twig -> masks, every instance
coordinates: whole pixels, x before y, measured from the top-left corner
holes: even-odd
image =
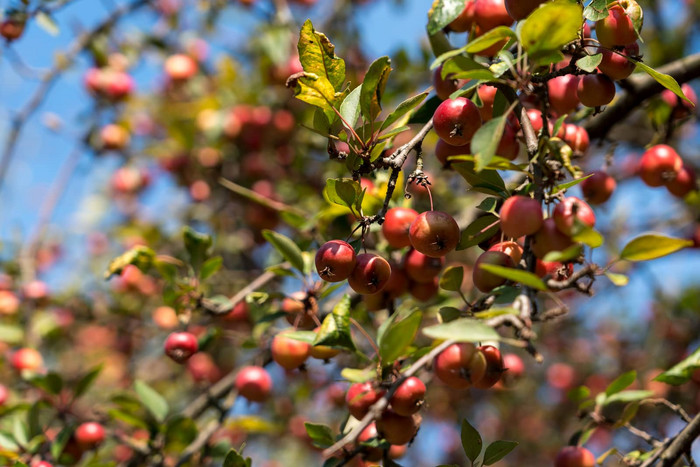
[[[660,467],[672,467],[680,457],[689,450],[692,444],[700,435],[700,414],[697,414],[687,426],[673,438],[673,440],[668,447],[664,449],[660,457],[661,462]],[[647,467],[646,463],[641,466],[643,467]]]
[[[230,299],[230,306],[234,307],[245,299],[247,295],[266,284],[275,278],[278,277],[277,274],[271,271],[266,271],[259,276],[238,292]],[[207,311],[213,315],[221,315],[226,314],[232,309],[228,307],[219,307],[213,302],[207,299],[202,299],[201,304]],[[279,267],[285,269],[289,268],[290,264],[285,262],[278,266]]]
[[[219,183],[226,188],[237,194],[268,208],[278,212],[290,212],[301,216],[308,217],[308,213],[300,209],[272,199],[259,194],[254,191],[233,182],[224,178],[220,178]]]
[[[688,414],[683,408],[676,404],[674,404],[666,399],[660,398],[654,398],[652,399],[644,399],[640,401],[640,405],[652,404],[655,405],[665,405],[675,413],[687,423],[691,423],[691,419]]]
[[[575,288],[580,291],[587,293],[590,291],[590,286],[581,284],[577,281],[585,277],[594,278],[599,268],[594,264],[588,264],[574,273],[567,279],[559,281],[551,279],[546,282],[547,287],[551,290],[562,290],[570,288]]]

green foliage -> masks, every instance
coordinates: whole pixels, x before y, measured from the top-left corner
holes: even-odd
[[[664,236],[665,235],[651,233],[639,236],[627,243],[620,254],[620,259],[631,261],[643,261],[650,260],[666,256],[689,246],[692,246],[692,241]]]

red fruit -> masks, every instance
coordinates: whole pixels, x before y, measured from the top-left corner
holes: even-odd
[[[356,267],[348,278],[348,282],[351,288],[359,294],[373,294],[383,290],[390,278],[391,274],[391,266],[385,259],[378,255],[365,253],[357,256],[357,260]]]
[[[424,282],[420,283],[418,282],[412,283],[409,288],[410,295],[419,301],[424,302],[429,301],[437,295],[439,291],[439,282],[437,278],[434,278],[432,282]]]
[[[469,343],[458,343],[450,346],[438,355],[435,360],[434,367],[435,376],[447,385],[453,388],[460,389],[466,389],[478,382],[484,377],[486,370],[487,363],[484,354],[473,345]]]
[[[507,279],[487,271],[480,267],[485,264],[502,266],[512,268],[515,266],[511,257],[504,253],[496,251],[488,251],[481,254],[475,263],[472,274],[474,285],[481,291],[487,293],[500,286],[506,283]]]
[[[569,75],[559,76],[548,81],[548,87],[550,103],[551,107],[560,115],[572,113],[577,107],[579,103],[579,98],[577,92],[579,84],[579,76],[568,74]]]
[[[601,74],[590,74],[582,77],[578,83],[577,94],[580,101],[584,106],[591,107],[599,107],[609,104],[615,96],[615,84],[607,75]]]
[[[7,400],[9,396],[9,391],[5,385],[0,384],[0,406],[4,405]]]
[[[576,155],[583,155],[587,150],[589,148],[590,142],[589,136],[585,128],[574,124],[565,123],[563,126],[564,132],[563,139],[571,148]]]
[[[463,10],[458,17],[453,20],[448,26],[451,31],[458,32],[467,32],[471,30],[474,24],[475,20],[475,14],[476,0],[466,0],[465,5]]]
[[[246,366],[239,371],[235,380],[235,387],[239,395],[240,395],[252,402],[263,402],[269,397],[272,386],[272,380],[268,372],[263,368],[259,366]]]
[[[375,422],[374,422],[369,425],[362,431],[357,439],[358,443],[363,443],[368,442],[379,437]],[[383,456],[383,449],[378,447],[372,447],[370,448],[366,448],[363,452],[363,458],[368,461],[373,462],[377,462],[381,460]]]
[[[110,124],[103,127],[100,132],[100,137],[103,149],[114,150],[121,150],[129,144],[130,138],[128,131],[119,125],[114,124]]]
[[[584,197],[589,204],[601,204],[607,201],[612,195],[616,187],[616,182],[613,177],[603,171],[595,171],[590,177],[581,182],[581,187]]]
[[[380,399],[386,391],[375,389],[370,382],[365,382],[363,383],[356,383],[350,386],[346,395],[346,401],[350,414],[357,419],[360,420],[368,413],[370,407]]]
[[[685,83],[680,87],[686,97],[692,102],[692,105],[686,101],[678,98],[672,91],[665,89],[661,94],[662,99],[673,109],[673,117],[677,119],[683,118],[693,114],[698,103],[698,99],[696,94],[692,87],[689,84]]]
[[[516,132],[510,125],[506,125],[502,137],[496,150],[496,154],[509,160],[512,161],[516,159],[520,151],[520,145],[517,139]]]
[[[513,19],[509,14],[506,8],[505,0],[477,0],[474,13],[476,22],[484,33],[499,26],[504,26],[509,27],[514,23]]]
[[[22,36],[25,28],[25,23],[26,22],[11,18],[6,18],[0,25],[0,35],[8,42],[15,40]]]
[[[315,263],[319,276],[324,280],[328,282],[339,282],[348,278],[355,268],[356,262],[356,255],[353,247],[344,241],[338,240],[331,240],[322,245],[315,256]]]
[[[498,90],[496,87],[487,85],[482,85],[478,87],[477,93],[483,105],[479,109],[480,114],[483,122],[485,122],[492,119],[493,115],[493,108],[496,95]]]
[[[277,334],[273,339],[271,346],[272,359],[281,366],[287,370],[292,370],[302,365],[310,355],[311,345],[305,342],[287,337],[284,332]]]
[[[0,315],[10,315],[15,314],[18,310],[20,305],[20,301],[18,297],[12,292],[7,290],[0,290]]]
[[[594,212],[586,202],[574,197],[567,197],[555,207],[552,216],[557,227],[562,233],[568,236],[572,236],[585,227],[593,228],[596,220]]]
[[[534,131],[536,133],[543,129],[544,123],[542,112],[536,109],[528,109],[527,112],[528,118],[529,118]]]
[[[384,222],[382,225],[382,233],[391,247],[396,248],[402,248],[410,246],[409,231],[410,225],[418,215],[417,211],[409,208],[396,207],[388,210],[385,216]]]
[[[103,92],[105,96],[113,100],[119,100],[128,96],[133,91],[133,79],[127,73],[120,71],[107,71],[105,78]]]
[[[571,238],[561,232],[557,227],[554,219],[548,218],[543,221],[542,226],[532,237],[531,248],[535,255],[539,258],[543,258],[548,253],[554,251],[562,251],[573,245]]]
[[[187,369],[194,381],[199,382],[205,381],[211,383],[218,381],[221,377],[221,371],[215,363],[210,355],[206,353],[195,353],[187,362]]]
[[[626,46],[637,42],[637,34],[634,28],[632,17],[637,17],[641,12],[638,5],[632,0],[626,0],[623,2],[629,5],[626,10],[620,4],[612,5],[609,9],[607,17],[597,21],[595,27],[597,38],[601,45],[607,48],[612,48],[615,46]]]
[[[484,377],[473,386],[482,389],[487,389],[495,385],[500,380],[504,370],[504,363],[499,349],[490,345],[478,347],[484,355],[487,363]]]
[[[405,455],[405,454],[407,450],[407,445],[403,444],[405,445],[391,445],[388,452],[388,455],[390,459],[396,459],[400,458]]]
[[[505,0],[505,6],[509,14],[514,20],[519,21],[525,18],[536,8],[547,0]]]
[[[450,95],[462,87],[467,82],[464,80],[451,79],[450,75],[444,78],[442,76],[442,65],[436,69],[433,75],[433,86],[438,97],[442,100],[449,99]]]
[[[53,467],[53,464],[50,463],[46,461],[39,461],[37,462],[33,463],[32,462],[31,467]]]
[[[434,114],[433,121],[436,134],[447,143],[456,146],[462,146],[470,142],[474,134],[481,127],[481,119],[478,108],[472,101],[463,97],[445,100],[439,105]]]
[[[625,46],[623,50],[618,52],[602,48],[598,49],[598,53],[602,53],[602,59],[598,67],[599,70],[613,80],[621,80],[630,76],[634,71],[636,67],[635,63],[625,57],[639,57],[639,46],[637,42],[632,43],[632,44]]]
[[[381,293],[385,297],[391,299],[395,299],[401,296],[408,291],[409,279],[404,269],[400,267],[392,261],[390,262],[391,270],[391,274],[389,280]]]
[[[189,79],[197,73],[198,69],[198,65],[196,61],[188,55],[182,54],[176,54],[169,57],[165,62],[164,66],[165,72],[172,81],[183,81]]]
[[[588,450],[582,447],[572,446],[566,446],[558,454],[555,461],[555,467],[593,467],[597,464],[594,455]]]
[[[682,168],[677,174],[675,179],[667,181],[665,185],[669,192],[675,196],[680,198],[684,198],[691,192],[697,189],[697,184],[695,171],[689,166],[684,164]]]
[[[43,365],[43,359],[40,353],[34,349],[25,347],[16,351],[12,354],[10,362],[13,368],[18,371],[38,371]]]
[[[532,235],[541,228],[543,220],[542,209],[539,202],[532,198],[524,196],[516,195],[506,199],[501,208],[500,213],[501,220],[500,227],[501,231],[508,237],[517,238],[527,235]]]
[[[639,166],[639,174],[645,184],[651,187],[656,187],[664,185],[669,181],[675,179],[683,167],[683,162],[681,158],[674,149],[667,145],[660,144],[650,147],[642,156]]]
[[[170,334],[164,344],[165,354],[177,363],[183,363],[189,359],[193,355],[197,352],[199,348],[197,338],[192,333],[186,332],[176,332]]]
[[[90,448],[95,447],[103,442],[105,438],[105,432],[104,428],[101,424],[94,422],[87,422],[78,426],[74,435],[77,442],[81,446]]]
[[[523,376],[525,369],[522,359],[516,354],[503,354],[504,372],[502,378],[502,380],[505,386],[512,386]]]
[[[560,262],[548,262],[537,259],[535,272],[539,277],[543,277],[549,275],[553,280],[560,281],[568,279],[573,273],[573,264],[569,263],[565,265]]]
[[[427,211],[418,215],[411,225],[409,233],[411,245],[417,250],[427,256],[434,257],[442,257],[456,248],[460,238],[460,232],[459,227],[455,220],[449,214],[439,211]]]
[[[420,424],[418,416],[402,416],[397,414],[391,410],[386,410],[376,422],[377,430],[384,439],[391,444],[401,445],[406,444],[412,440],[417,432]]]
[[[409,416],[419,411],[421,407],[426,391],[426,386],[418,377],[409,377],[400,385],[394,393],[390,401],[392,410],[399,415],[405,416]]]
[[[472,152],[469,144],[462,146],[453,146],[447,143],[443,139],[438,139],[435,148],[435,155],[438,160],[444,168],[450,168],[450,162],[448,161],[448,157],[453,156],[464,155],[468,155]]]
[[[306,292],[299,291],[293,293],[282,301],[281,310],[285,312],[287,321],[292,325],[300,329],[312,329],[317,325],[309,313],[307,313],[306,306],[304,302],[307,296]]]
[[[416,250],[412,249],[406,255],[404,259],[404,268],[409,278],[413,281],[419,283],[430,283],[439,275],[443,268],[445,263],[444,257],[435,258],[424,255]]]
[[[519,264],[522,257],[523,252],[523,248],[517,242],[513,241],[506,241],[497,243],[489,247],[487,251],[492,251],[504,253],[510,257],[515,265]]]

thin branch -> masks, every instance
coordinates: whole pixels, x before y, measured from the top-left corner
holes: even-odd
[[[226,188],[237,194],[265,207],[278,212],[290,212],[305,217],[310,217],[309,213],[290,205],[271,199],[224,178],[220,178],[219,183]]]
[[[269,282],[278,277],[276,273],[272,271],[266,271],[251,282],[230,299],[230,307],[219,307],[213,302],[207,299],[202,299],[201,304],[210,314],[217,315],[227,314],[230,310],[245,299],[247,295],[265,285]],[[277,267],[287,269],[290,267],[289,263],[283,263]]]
[[[689,451],[692,444],[700,435],[700,413],[694,417],[694,418],[681,432],[676,435],[668,447],[664,449],[660,457],[661,462],[660,467],[672,467],[680,457],[685,453]],[[642,467],[646,467],[646,465],[642,463]]]

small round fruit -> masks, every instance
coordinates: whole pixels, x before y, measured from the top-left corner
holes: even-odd
[[[488,251],[481,254],[474,265],[473,272],[473,284],[481,291],[487,293],[500,286],[506,283],[507,279],[487,271],[480,266],[485,265],[494,265],[512,268],[515,266],[510,256],[504,253],[496,251]]]
[[[570,74],[562,76],[559,76],[548,81],[548,88],[550,105],[559,115],[568,114],[574,111],[577,107],[580,101],[577,92],[579,84],[579,77],[575,75]]]
[[[667,145],[660,144],[650,147],[642,156],[639,166],[639,174],[644,183],[651,187],[658,187],[664,185],[667,181],[675,179],[683,166],[683,162],[681,158],[674,149]]]
[[[12,18],[7,18],[0,23],[0,35],[8,42],[13,41],[21,37],[24,31],[25,27],[25,21],[20,20]]]
[[[174,332],[169,335],[165,342],[164,349],[166,355],[176,362],[182,364],[198,351],[199,347],[197,339],[192,333],[186,332]]]
[[[409,231],[410,225],[418,215],[417,211],[409,208],[396,207],[388,210],[385,216],[384,222],[382,225],[382,233],[390,246],[394,248],[402,248],[410,246]]]
[[[564,132],[563,139],[571,148],[576,155],[583,155],[588,150],[590,143],[588,132],[584,127],[573,124],[565,123],[563,127]]]
[[[692,103],[688,103],[687,101],[679,99],[677,95],[670,90],[666,89],[661,92],[661,97],[672,109],[672,114],[673,118],[678,119],[686,117],[693,114],[698,104],[698,98],[693,88],[689,84],[685,83],[680,87],[683,93]]]
[[[124,148],[129,144],[130,138],[128,131],[120,125],[112,124],[108,124],[101,129],[100,134],[100,139],[102,143],[102,148],[110,150],[120,150]]]
[[[453,93],[462,87],[461,86],[466,82],[463,80],[452,79],[449,75],[443,78],[442,75],[442,65],[436,69],[433,76],[433,86],[439,99],[444,100],[448,99],[452,93]]]
[[[433,121],[436,134],[447,143],[454,146],[462,146],[468,144],[476,132],[481,126],[481,118],[478,107],[470,100],[463,97],[445,100],[439,105],[434,114]]]
[[[496,87],[488,85],[482,85],[477,89],[477,93],[482,103],[482,107],[479,107],[479,111],[483,122],[493,119],[493,108],[496,95],[498,90]]]
[[[523,253],[523,249],[521,245],[514,241],[503,241],[495,244],[489,247],[487,251],[492,251],[504,253],[510,257],[515,265],[519,264]]]
[[[607,48],[612,48],[615,46],[626,46],[637,42],[637,36],[632,19],[627,12],[633,13],[632,10],[626,10],[618,4],[610,6],[608,12],[608,16],[597,21],[595,27],[597,38],[601,45]],[[628,0],[628,3],[637,3],[633,2]]]
[[[363,253],[357,256],[357,262],[355,267],[348,279],[348,283],[353,290],[359,294],[373,294],[383,290],[390,278],[391,274],[391,267],[388,261],[382,257],[374,254]]]
[[[319,249],[315,258],[315,263],[319,276],[324,280],[328,282],[339,282],[348,278],[355,268],[356,262],[356,255],[352,246],[346,242],[341,240],[332,240],[323,244]]]
[[[478,347],[483,353],[487,361],[486,371],[484,377],[473,386],[482,389],[487,389],[495,385],[500,380],[504,370],[504,363],[499,349],[490,345]]]
[[[535,9],[541,4],[547,0],[505,0],[505,6],[509,14],[514,20],[519,21],[526,18]]]
[[[410,284],[409,288],[409,292],[411,296],[417,300],[422,302],[426,302],[436,297],[439,292],[439,283],[438,278],[434,278],[431,282],[414,282]]]
[[[542,226],[532,237],[531,248],[535,255],[541,259],[549,253],[553,251],[563,251],[574,244],[570,237],[564,234],[558,229],[554,219],[548,218],[543,221]]]
[[[368,412],[370,407],[380,399],[384,395],[385,391],[376,389],[370,382],[365,382],[363,383],[356,383],[350,386],[346,395],[346,404],[351,415],[360,421]]]
[[[505,125],[502,137],[496,150],[496,154],[511,161],[516,159],[520,152],[520,144],[517,138],[516,131],[509,125]]]
[[[527,114],[532,126],[535,133],[537,133],[543,129],[544,125],[544,121],[543,116],[541,111],[536,109],[527,109]]]
[[[234,322],[245,322],[249,321],[249,312],[248,305],[245,300],[240,300],[232,309],[232,310],[223,316],[223,320]]]
[[[635,43],[625,46],[623,50],[619,52],[609,50],[601,47],[597,52],[602,54],[602,59],[597,69],[615,81],[625,79],[633,73],[636,67],[635,63],[625,57],[639,57],[639,44]]]
[[[615,179],[604,171],[595,171],[592,175],[581,183],[581,187],[584,197],[588,203],[597,205],[606,202],[612,195],[616,188],[616,183]]]
[[[691,192],[697,190],[697,183],[695,171],[689,166],[684,164],[684,165],[673,180],[667,181],[665,185],[669,192],[676,197],[683,199]]]
[[[419,419],[417,415],[407,416],[402,416],[390,410],[386,410],[376,421],[377,430],[384,439],[391,444],[400,445],[406,444],[412,440],[416,434],[420,425]]]
[[[412,248],[406,255],[404,259],[404,268],[408,276],[413,282],[422,283],[430,283],[439,275],[445,264],[445,260],[443,256],[438,258],[427,256]]]
[[[436,357],[434,364],[434,370],[436,377],[449,386],[458,389],[466,389],[478,382],[484,377],[486,370],[487,363],[484,354],[471,343],[458,343],[448,347]]]
[[[426,390],[425,384],[418,378],[413,376],[406,379],[397,389],[391,398],[390,402],[392,410],[399,415],[405,416],[409,416],[419,411],[422,405]]]
[[[96,422],[86,422],[78,426],[74,434],[75,438],[79,445],[90,448],[96,447],[105,440],[105,430],[103,426]]]
[[[576,197],[566,197],[563,201],[557,204],[554,209],[552,217],[558,229],[564,234],[568,236],[574,235],[580,230],[587,227],[592,228],[594,227],[596,220],[594,212],[588,204]]]
[[[286,370],[292,370],[302,365],[310,355],[311,346],[308,343],[285,336],[285,332],[281,332],[274,337],[271,346],[272,359]]]
[[[435,148],[435,156],[442,166],[442,167],[446,169],[450,168],[451,162],[447,159],[452,156],[468,155],[472,152],[469,144],[462,146],[453,146],[438,138]]]
[[[335,348],[323,345],[310,346],[310,356],[317,359],[322,360],[328,360],[334,357],[340,353],[340,350]],[[314,332],[318,333],[321,328],[315,328]]]
[[[500,213],[501,221],[500,226],[501,230],[507,237],[518,238],[527,235],[532,235],[541,228],[543,220],[541,204],[534,199],[526,196],[516,195],[506,199],[501,208]]]
[[[358,443],[362,443],[369,442],[379,437],[375,422],[372,422],[361,432],[357,439]],[[383,456],[384,452],[382,448],[378,447],[372,447],[366,448],[363,452],[363,458],[367,461],[373,462],[377,462],[381,460]]]
[[[24,347],[16,351],[12,354],[10,362],[13,368],[18,371],[36,371],[42,368],[43,364],[43,359],[40,353],[36,349]]]
[[[448,26],[451,31],[458,32],[467,32],[471,30],[475,22],[475,8],[477,0],[466,0],[464,8],[462,11]]]
[[[239,395],[240,395],[252,402],[263,402],[269,397],[272,386],[272,380],[269,374],[263,367],[257,366],[246,366],[240,370],[236,376],[235,383],[235,387]]]
[[[476,22],[484,33],[499,26],[504,26],[509,27],[513,24],[514,20],[509,14],[505,4],[505,0],[477,0],[474,13]]]
[[[198,69],[197,62],[189,56],[184,54],[176,54],[171,56],[165,61],[164,68],[166,73],[171,80],[176,81],[184,81],[189,79],[197,73]]]
[[[455,220],[449,214],[439,211],[427,211],[418,215],[410,227],[409,235],[411,244],[416,250],[427,256],[434,257],[442,257],[456,248],[460,237],[460,232],[459,227]]]
[[[550,262],[544,261],[537,259],[535,272],[538,277],[544,277],[548,275],[553,279],[557,281],[567,280],[573,273],[573,264],[568,262],[565,266],[563,263],[554,261]]]
[[[9,391],[5,385],[0,384],[0,406],[3,406],[6,402],[9,397]]]
[[[588,450],[582,447],[574,446],[567,446],[561,449],[556,458],[555,463],[555,467],[593,467],[597,464],[594,455]]]
[[[525,370],[525,366],[521,358],[516,354],[508,354],[503,355],[504,371],[502,378],[503,384],[507,387],[512,387],[524,374]]]
[[[589,74],[581,78],[578,85],[577,92],[578,97],[583,105],[591,108],[604,106],[610,103],[615,96],[615,85],[611,78],[603,74]]]

